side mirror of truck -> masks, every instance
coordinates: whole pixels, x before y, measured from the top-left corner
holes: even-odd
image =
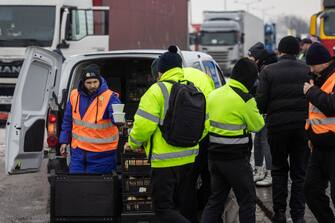
[[[315,14],[311,17],[310,22],[310,35],[315,36],[317,35],[317,15]]]
[[[241,35],[241,39],[240,40],[243,45],[244,43],[244,39],[245,41],[244,36],[245,38],[245,33],[242,33]]]

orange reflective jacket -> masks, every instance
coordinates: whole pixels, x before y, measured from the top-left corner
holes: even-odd
[[[321,134],[326,133],[330,131],[335,133],[335,116],[331,117],[328,117],[322,113],[319,109],[312,104],[310,102],[309,109],[309,118],[306,122],[305,128],[306,130],[310,128],[310,125],[315,134]],[[333,73],[322,86],[321,89],[324,92],[328,94],[332,94],[335,84],[335,73]]]
[[[72,108],[72,117],[73,121],[72,130],[72,138],[71,147],[76,148],[78,147],[85,150],[93,152],[101,152],[113,150],[117,149],[118,141],[118,135],[119,137],[118,129],[112,122],[110,119],[103,119],[103,116],[107,108],[108,103],[113,93],[111,90],[107,90],[95,98],[88,108],[83,118],[81,118],[79,110],[80,98],[78,91],[76,89],[71,92],[70,101]]]

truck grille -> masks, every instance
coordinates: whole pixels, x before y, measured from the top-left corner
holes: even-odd
[[[17,78],[19,74],[22,64],[23,64],[23,60],[16,61],[6,62],[0,60],[0,77],[5,78]]]
[[[212,56],[214,60],[215,60],[222,70],[226,70],[228,69],[229,59],[228,55],[228,51],[223,51],[219,52],[207,52],[208,54]]]

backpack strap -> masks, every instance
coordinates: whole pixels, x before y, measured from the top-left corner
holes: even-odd
[[[164,118],[166,114],[169,107],[169,93],[167,87],[162,83],[164,82],[157,82],[157,83],[161,90],[164,98],[164,116],[163,116]],[[160,120],[160,125],[163,125],[163,120]],[[170,81],[166,81],[166,82],[170,82],[171,83]],[[176,83],[175,81],[174,83]]]

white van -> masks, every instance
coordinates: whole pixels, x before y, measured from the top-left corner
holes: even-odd
[[[81,70],[86,64],[95,63],[101,67],[101,73],[112,90],[119,93],[121,101],[125,104],[126,119],[131,121],[137,109],[140,98],[154,81],[151,75],[151,62],[162,54],[165,50],[133,50],[83,54],[70,57],[63,63],[61,57],[56,53],[37,47],[29,47],[26,52],[24,61],[14,93],[13,104],[6,128],[6,174],[12,174],[38,171],[43,160],[45,132],[47,132],[47,141],[50,148],[50,154],[59,154],[58,137],[62,120],[63,112],[72,89],[76,88],[79,82]],[[193,67],[203,71],[212,77],[217,88],[226,83],[216,62],[208,55],[200,52],[180,51],[184,67]],[[121,131],[119,147],[123,147],[122,140],[126,140]],[[52,156],[48,163],[54,163],[56,156]]]

